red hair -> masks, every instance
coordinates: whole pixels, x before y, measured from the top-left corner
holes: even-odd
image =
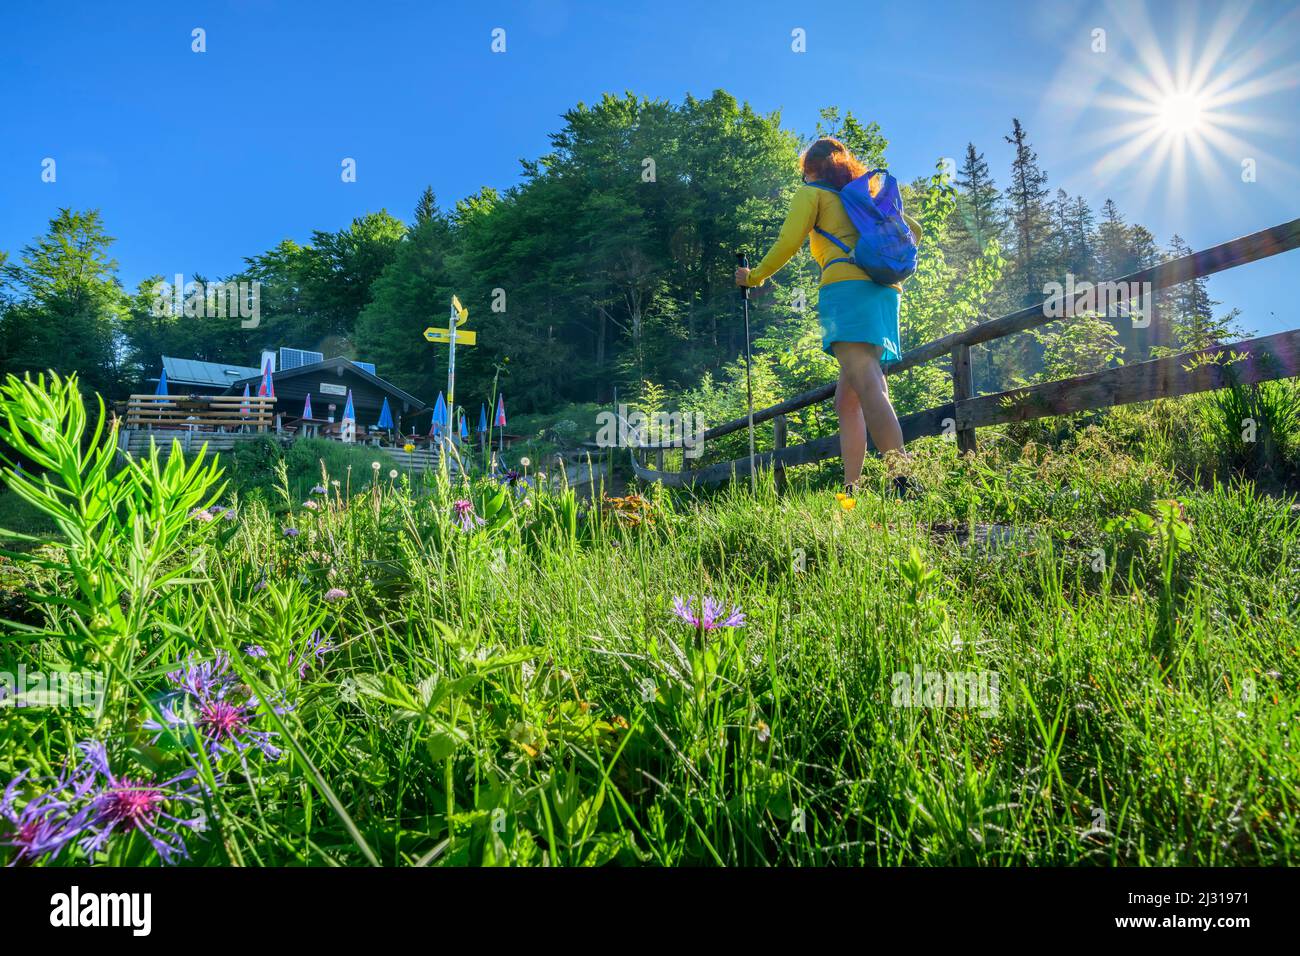
[[[822,182],[837,188],[841,188],[868,171],[866,166],[855,157],[843,143],[833,138],[823,137],[814,142],[803,154],[801,161],[804,178],[808,181]]]

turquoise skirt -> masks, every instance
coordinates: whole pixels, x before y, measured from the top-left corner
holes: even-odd
[[[831,345],[835,342],[857,342],[874,344],[882,348],[882,364],[897,361],[901,358],[899,327],[899,309],[900,293],[897,289],[869,280],[846,280],[820,287],[818,308],[824,351],[833,355]]]

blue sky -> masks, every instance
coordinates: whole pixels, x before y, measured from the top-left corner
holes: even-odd
[[[313,229],[338,229],[359,214],[382,208],[407,219],[422,188],[431,183],[444,207],[484,185],[505,187],[518,180],[518,159],[543,153],[564,109],[610,90],[678,100],[723,88],[765,112],[780,110],[787,127],[811,133],[818,109],[833,102],[880,123],[890,142],[890,166],[904,180],[929,172],[939,157],[959,157],[969,140],[986,153],[998,185],[1006,185],[1010,151],[1002,139],[1015,115],[1024,122],[1052,185],[1086,195],[1096,208],[1112,196],[1129,219],[1145,223],[1164,244],[1175,231],[1198,249],[1299,216],[1300,6],[1292,2],[925,2],[862,5],[674,2],[288,3],[236,0],[220,3],[11,3],[0,36],[0,87],[7,91],[0,148],[0,248],[15,256],[62,206],[102,209],[128,289],[151,273],[223,276],[287,236],[305,242]],[[1210,284],[1214,297],[1243,309],[1245,325],[1267,333],[1300,324],[1287,306],[1300,251],[1222,275]],[[1183,139],[1161,131],[1154,111],[1186,87],[1217,127]],[[342,158],[357,160],[357,183],[340,181]],[[491,30],[506,29],[506,53],[491,53]],[[207,53],[191,52],[193,28],[206,29]],[[40,181],[44,158],[57,161],[57,182]],[[792,29],[806,32],[806,53],[792,52]],[[1255,160],[1255,182],[1242,182],[1242,159]]]

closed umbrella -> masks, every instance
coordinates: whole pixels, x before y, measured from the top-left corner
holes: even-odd
[[[264,367],[263,374],[258,393],[259,397],[268,397],[275,398],[271,362],[269,358]]]
[[[355,442],[356,420],[352,392],[348,389],[340,427],[340,439],[346,443]]]
[[[167,377],[165,367],[161,373],[155,394],[159,396],[168,396]]]
[[[379,419],[376,426],[380,430],[391,430],[394,426],[394,422],[387,397],[384,397]]]
[[[448,424],[448,411],[444,395],[440,392],[436,402],[432,417],[430,432],[429,433],[431,437],[438,437],[446,428]]]

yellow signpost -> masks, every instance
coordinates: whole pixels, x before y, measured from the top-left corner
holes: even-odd
[[[457,344],[469,346],[476,345],[476,331],[459,329],[468,320],[468,309],[461,304],[457,296],[452,295],[448,328],[431,327],[424,330],[424,338],[431,343],[449,345],[448,381],[447,394],[448,418],[448,430],[450,433],[456,419],[455,391],[455,352]]]
[[[444,328],[432,327],[425,330],[423,334],[427,341],[439,344],[449,344],[451,340],[451,328]],[[476,345],[476,331],[458,329],[456,333],[456,344],[461,345]]]

